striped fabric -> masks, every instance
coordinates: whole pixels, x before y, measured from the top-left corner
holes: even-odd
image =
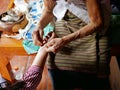
[[[48,59],[48,63],[47,63],[49,68],[56,68],[64,70],[71,70],[78,71],[87,72],[95,74],[104,75],[108,74],[109,70],[109,64],[108,51],[107,38],[105,37],[101,37],[99,41],[99,48],[100,52],[98,52],[99,58],[100,56],[100,61],[98,62],[97,52],[96,47],[97,42],[96,37],[96,33],[92,33],[94,34],[87,36],[83,38],[78,39],[74,41],[73,41],[67,45],[60,51],[56,54],[54,62],[52,60]],[[87,25],[84,22],[72,14],[71,13],[67,13],[68,16],[63,20],[58,22],[56,22],[55,27],[55,33],[56,33],[58,37],[63,37],[63,36],[74,32],[85,25]]]
[[[42,69],[40,67],[36,66],[31,66],[28,71],[27,71],[23,77],[23,81],[26,83],[24,89],[25,90],[36,90],[37,87],[40,82],[40,81],[42,77]]]

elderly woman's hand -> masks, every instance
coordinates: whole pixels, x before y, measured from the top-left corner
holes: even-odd
[[[49,11],[53,11],[53,7],[54,8],[56,4],[56,0],[44,0],[44,4],[46,9]]]
[[[41,46],[43,45],[43,34],[44,34],[42,29],[38,28],[37,29],[33,31],[32,36],[33,41],[34,45]]]
[[[62,47],[63,49],[64,44],[65,46],[65,41],[61,38],[53,38],[53,39],[46,43],[46,47],[49,48],[46,50],[51,51],[54,53],[57,53]]]
[[[45,4],[44,10],[42,15],[37,29],[33,31],[32,35],[33,43],[38,46],[43,46],[45,42],[44,43],[43,37],[44,33],[43,29],[47,26],[50,21],[52,21],[53,17],[54,17],[52,13],[52,11],[54,7],[56,4],[56,0],[44,0],[44,6]]]

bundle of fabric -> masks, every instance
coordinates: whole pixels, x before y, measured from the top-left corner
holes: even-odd
[[[19,1],[19,5],[18,2],[18,0],[14,0],[14,3],[13,0],[11,0],[10,5],[8,5],[9,9],[5,12],[0,15],[0,24],[1,30],[5,31],[4,32],[8,31],[6,32],[13,33],[17,33],[19,29],[21,29],[22,27],[22,29],[27,25],[28,21],[26,18],[26,14],[28,11],[29,10],[28,5],[24,0]]]
[[[23,28],[27,25],[28,21],[29,20],[27,20],[25,15],[20,13],[21,14],[17,14],[12,10],[10,10],[0,15],[0,25],[1,31],[8,33],[6,34],[11,33],[12,34],[13,33],[17,33],[20,28]]]

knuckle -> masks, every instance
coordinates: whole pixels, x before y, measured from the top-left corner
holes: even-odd
[[[53,48],[53,52],[56,52],[56,50],[57,49]]]

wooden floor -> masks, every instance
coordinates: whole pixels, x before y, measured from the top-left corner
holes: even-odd
[[[13,71],[16,66],[17,68],[18,66],[19,70],[17,74],[21,74],[19,73],[23,74],[23,72],[25,72],[29,67],[33,61],[34,60],[34,56],[14,56],[11,60],[10,62],[12,66],[12,69]],[[40,83],[37,88],[37,90],[52,90],[52,86],[50,78],[48,74],[47,67],[45,67],[43,72],[42,79]],[[17,63],[16,61],[17,59]]]

